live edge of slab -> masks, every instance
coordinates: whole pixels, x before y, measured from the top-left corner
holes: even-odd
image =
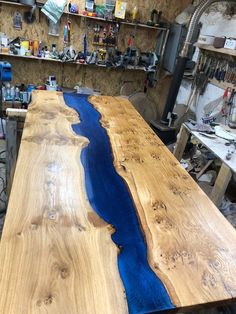
[[[80,117],[76,111],[66,105],[62,93],[35,91],[28,111],[10,197],[6,219],[0,246],[0,314],[19,314],[46,313],[53,314],[128,313],[127,299],[117,260],[122,251],[112,240],[115,231],[113,226],[105,221],[95,211],[88,198],[85,185],[85,171],[81,159],[81,153],[89,144],[89,139],[74,132],[71,125],[80,123]],[[128,100],[117,97],[93,96],[88,100],[101,115],[101,125],[108,133],[116,171],[125,182],[136,209],[136,213],[147,247],[147,260],[153,273],[163,284],[174,307],[182,312],[204,306],[225,304],[236,300],[236,231],[192,179],[139,115]]]

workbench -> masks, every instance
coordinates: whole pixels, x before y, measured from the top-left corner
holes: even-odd
[[[210,150],[222,163],[221,168],[218,175],[215,183],[210,197],[213,202],[218,206],[219,206],[222,200],[232,176],[232,174],[236,172],[236,153],[233,154],[230,160],[227,160],[226,157],[228,150],[227,146],[224,144],[229,141],[219,137],[210,138],[200,133],[202,132],[193,131],[188,123],[183,123],[178,138],[174,151],[175,157],[180,161],[182,157],[188,140],[190,135],[194,136],[197,140]],[[230,131],[236,134],[235,130],[231,129]]]
[[[0,247],[0,314],[27,314],[38,313],[61,314],[92,314],[159,313],[163,311],[192,311],[201,307],[216,306],[236,301],[236,233],[234,229],[135,110],[128,100],[117,97],[95,96],[91,97],[53,92],[33,91],[33,99],[27,114]]]

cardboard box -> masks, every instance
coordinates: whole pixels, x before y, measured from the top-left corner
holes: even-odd
[[[198,39],[198,43],[200,44],[213,45],[215,37],[210,35],[204,35],[200,34]]]

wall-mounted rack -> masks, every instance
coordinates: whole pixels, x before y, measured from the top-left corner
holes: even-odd
[[[201,50],[206,51],[215,54],[223,55],[221,56],[222,58],[225,56],[233,58],[236,57],[236,50],[234,50],[223,48],[216,48],[211,45],[202,44],[196,43],[195,46],[199,48]],[[222,89],[232,88],[236,88],[236,84],[231,83],[226,81],[219,81],[215,78],[211,79],[209,79],[209,83],[210,83],[215,86]]]
[[[4,57],[19,58],[25,59],[42,61],[51,62],[55,62],[63,64],[71,64],[85,66],[91,66],[107,68],[112,69],[117,69],[130,70],[141,71],[145,71],[145,69],[144,67],[136,66],[128,66],[124,68],[114,67],[114,66],[109,67],[102,65],[96,64],[92,64],[82,63],[70,61],[66,62],[59,59],[43,58],[32,56],[22,56],[4,53],[0,52],[0,56]]]
[[[128,21],[118,20],[111,20],[99,17],[97,17],[87,16],[82,14],[72,13],[65,11],[64,14],[66,14],[78,17],[100,21],[112,23],[116,23],[125,25],[129,26],[133,26],[137,27],[150,29],[157,30],[166,30],[166,27],[152,26],[147,25],[143,23],[133,23]],[[4,1],[0,1],[0,4],[17,5],[15,6],[29,7],[27,5],[15,2]],[[39,8],[43,6],[38,6]]]
[[[201,49],[217,53],[231,56],[236,57],[236,50],[234,50],[223,48],[214,48],[214,47],[210,45],[202,44],[197,43],[197,44],[194,45],[199,48],[200,49]]]

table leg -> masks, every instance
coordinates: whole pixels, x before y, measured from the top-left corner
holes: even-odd
[[[230,168],[226,165],[223,162],[222,165],[218,175],[210,197],[213,202],[216,206],[219,206],[222,200],[228,185],[232,176],[232,172]]]
[[[188,140],[190,133],[187,128],[186,128],[184,124],[182,124],[178,137],[177,142],[175,146],[174,152],[173,153],[176,158],[180,161],[182,157]]]

